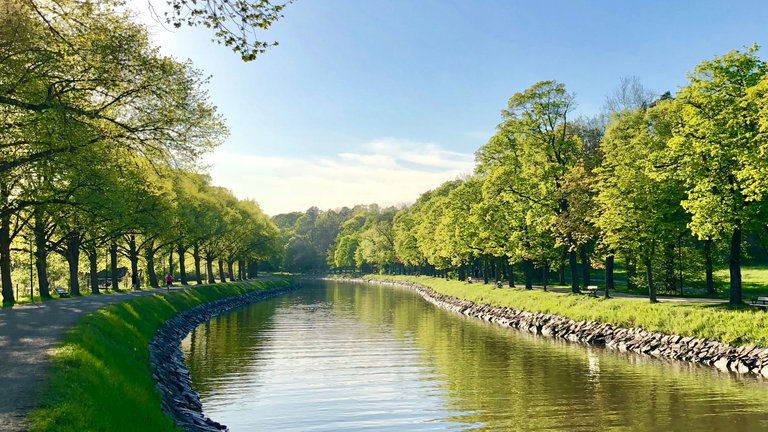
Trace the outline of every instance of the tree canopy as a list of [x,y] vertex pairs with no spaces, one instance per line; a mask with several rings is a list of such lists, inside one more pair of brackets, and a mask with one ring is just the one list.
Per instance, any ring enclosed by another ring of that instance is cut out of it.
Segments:
[[[215,257],[227,263],[230,277],[244,277],[248,261],[268,260],[275,252],[278,230],[252,201],[237,200],[229,191],[213,186],[200,168],[199,157],[223,142],[228,132],[223,120],[210,102],[205,89],[206,79],[192,64],[161,55],[150,42],[146,28],[132,20],[119,2],[84,2],[75,0],[35,1],[10,0],[2,3],[0,18],[0,148],[0,278],[4,303],[16,301],[13,282],[21,270],[12,257],[25,250],[34,255],[40,296],[49,297],[50,258],[53,251],[66,263],[69,292],[79,295],[85,274],[80,269],[80,256],[89,258],[88,286],[95,293],[107,286],[106,279],[117,289],[119,260],[127,260],[132,285],[138,289],[144,279],[152,286],[158,286],[156,253],[174,251],[180,256],[176,263],[170,262],[164,272],[175,273],[186,283],[184,258],[189,248],[194,250],[197,280],[201,282],[199,262],[203,245],[211,251],[209,262]],[[108,249],[110,271],[99,272],[100,250]],[[233,275],[232,264],[237,261],[239,275]]]

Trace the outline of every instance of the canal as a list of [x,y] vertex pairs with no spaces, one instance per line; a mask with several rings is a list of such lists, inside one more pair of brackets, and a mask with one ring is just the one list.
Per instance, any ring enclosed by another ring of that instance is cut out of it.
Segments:
[[205,414],[237,431],[361,431],[487,430],[492,431],[559,430],[580,431],[609,430],[655,431],[661,430],[760,431],[768,430],[768,382],[754,378],[737,377],[694,365],[663,361],[529,335],[435,308],[413,292],[403,289],[348,282],[305,282],[302,289],[278,298],[227,313],[201,325],[181,343],[196,391],[200,392]]

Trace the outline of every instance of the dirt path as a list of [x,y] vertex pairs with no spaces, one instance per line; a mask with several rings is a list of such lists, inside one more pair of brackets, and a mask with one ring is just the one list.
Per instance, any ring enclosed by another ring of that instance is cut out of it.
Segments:
[[[660,302],[677,302],[696,303],[713,304],[726,303],[729,301],[725,299],[719,299],[696,297],[685,297],[661,295],[657,295],[657,300]],[[613,291],[611,291],[609,295],[616,298],[631,298],[648,299],[648,295],[643,295],[631,294]],[[571,292],[570,288],[551,288],[550,286],[549,290],[554,292],[569,293]],[[598,297],[602,296],[605,292],[602,290],[598,290]],[[535,286],[534,289],[544,289],[539,286]]]
[[[683,302],[690,303],[717,304],[728,303],[728,299],[719,299],[699,297],[686,297],[662,295],[657,295],[657,300],[660,302]],[[624,293],[615,291],[611,291],[609,295],[613,298],[627,298],[648,299],[648,295],[641,295]],[[562,293],[571,293],[571,288],[554,287],[550,286],[547,291]],[[539,285],[533,285],[533,289],[538,290],[543,290],[543,286]],[[604,292],[602,289],[597,292],[598,297],[602,297]],[[484,285],[482,281],[478,282],[474,282],[472,283]],[[508,288],[505,282],[501,288]],[[490,282],[486,285],[493,285],[495,282]],[[516,288],[520,288],[523,286],[518,284]]]
[[81,317],[106,305],[117,303],[136,297],[155,294],[166,289],[151,289],[146,290],[63,299],[0,309],[0,382],[2,386],[0,393],[0,431],[25,431],[25,418],[29,411],[37,406],[47,376],[49,364],[48,351],[59,343],[66,331],[77,323]]

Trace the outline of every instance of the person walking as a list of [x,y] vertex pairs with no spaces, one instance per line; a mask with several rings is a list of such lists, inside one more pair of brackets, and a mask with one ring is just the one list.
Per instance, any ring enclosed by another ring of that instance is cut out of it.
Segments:
[[170,290],[170,288],[173,282],[173,276],[169,273],[170,274],[166,274],[165,279],[166,285],[168,290]]

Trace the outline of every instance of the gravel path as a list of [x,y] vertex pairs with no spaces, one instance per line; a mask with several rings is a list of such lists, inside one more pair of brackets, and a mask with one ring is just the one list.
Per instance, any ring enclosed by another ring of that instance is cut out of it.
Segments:
[[149,289],[149,290],[125,292],[55,300],[42,303],[28,304],[0,309],[0,380],[2,387],[0,394],[0,431],[26,431],[25,418],[29,411],[37,406],[47,376],[49,364],[48,351],[59,343],[67,330],[76,324],[81,317],[106,305],[117,303],[136,297],[155,294],[166,289]]
[[[686,297],[662,295],[657,295],[657,300],[660,302],[681,302],[690,303],[717,304],[728,303],[728,299],[722,299],[698,297]],[[611,291],[609,295],[616,298],[629,298],[648,299],[648,295],[641,295],[624,293],[615,291]],[[548,291],[562,293],[571,293],[571,288],[551,287],[548,287]],[[543,290],[543,286],[534,284],[533,289],[538,290]],[[602,297],[604,292],[601,288],[598,292],[598,297]],[[515,288],[522,288],[523,284],[518,284]],[[501,288],[508,288],[505,282]],[[488,285],[493,285],[494,281],[490,281]],[[474,283],[483,285],[482,281]]]

